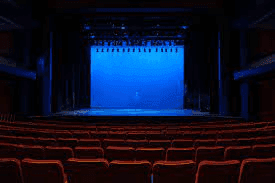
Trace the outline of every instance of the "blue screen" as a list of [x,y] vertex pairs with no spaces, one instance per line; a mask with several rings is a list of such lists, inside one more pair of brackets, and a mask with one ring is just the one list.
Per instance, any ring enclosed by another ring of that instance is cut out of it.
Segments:
[[[184,46],[175,47],[163,47],[163,53],[160,47],[142,47],[133,46],[123,47],[115,47],[113,53],[111,47],[107,53],[107,47],[93,46],[91,48],[91,107],[108,108],[117,108],[154,109],[177,109],[183,107],[184,89]],[[149,48],[152,50],[149,53]],[[124,47],[125,52],[122,51]],[[167,52],[164,50],[167,48]],[[130,49],[128,53],[128,48]]]

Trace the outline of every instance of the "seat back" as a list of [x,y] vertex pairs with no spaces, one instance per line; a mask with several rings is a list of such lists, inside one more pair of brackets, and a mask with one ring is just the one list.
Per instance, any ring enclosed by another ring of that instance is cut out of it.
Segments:
[[205,160],[222,161],[224,158],[224,147],[220,146],[215,146],[217,147],[198,147],[196,151],[196,162],[198,165],[201,161]]
[[203,161],[199,164],[198,169],[196,176],[196,183],[210,183],[208,182],[215,183],[237,183],[238,181],[240,166],[240,162],[236,160],[231,160],[233,161],[224,161],[220,162],[214,161]]
[[115,160],[134,160],[135,158],[135,152],[134,148],[130,147],[120,147],[110,146],[105,149],[105,153],[104,155],[105,157],[109,162]]
[[195,148],[191,147],[192,148],[169,148],[167,149],[166,158],[167,161],[176,161],[189,160],[193,160],[194,162],[195,158]]
[[49,146],[45,147],[45,159],[50,160],[57,160],[64,161],[70,158],[73,158],[74,156],[72,149],[68,147],[52,147]]
[[160,147],[166,149],[170,147],[171,147],[171,141],[169,140],[149,140],[148,148],[149,147],[154,148],[158,148]]
[[75,158],[82,159],[91,159],[104,158],[104,152],[102,148],[98,147],[76,147],[75,150]]
[[146,160],[152,163],[155,161],[164,160],[165,160],[165,155],[166,157],[165,150],[164,148],[137,148],[136,151],[136,160]]
[[23,179],[25,183],[65,183],[66,181],[66,176],[65,176],[63,167],[61,162],[57,160],[42,160],[24,159],[21,164],[22,168],[23,175]]
[[212,145],[212,147],[216,145],[216,140],[210,139],[208,140],[195,140],[194,145],[193,143],[194,148],[196,148],[200,146],[211,147]]
[[239,183],[257,183],[261,182],[270,183],[274,183],[275,177],[275,167],[274,169],[275,158],[270,158],[260,159],[250,158],[243,160],[243,161],[241,165],[239,180]]
[[93,147],[101,147],[101,143],[100,140],[96,139],[80,139],[78,142],[78,146]]
[[180,183],[184,182],[189,183],[194,183],[195,179],[196,171],[196,164],[195,162],[191,160],[186,160],[188,161],[158,161],[154,163],[153,168],[153,182],[156,183],[168,183],[166,182]]
[[225,149],[224,156],[225,160],[237,160],[242,161],[242,160],[250,157],[251,155],[252,150],[251,146],[230,146],[232,147],[228,147]]
[[17,158],[20,159],[30,158],[31,159],[43,160],[44,158],[44,148],[41,146],[32,146],[22,145],[18,145],[17,148]]
[[252,146],[252,153],[251,157],[258,158],[270,158],[275,157],[275,144],[268,144],[266,145],[256,145]]
[[78,139],[74,138],[58,138],[57,141],[58,146],[63,147],[68,147],[75,148],[73,147],[77,146],[78,142]]
[[116,146],[120,147],[127,146],[127,143],[126,145],[125,140],[121,139],[104,139],[102,145],[102,146],[105,150],[108,146]]
[[1,143],[0,146],[0,158],[17,158],[17,150],[16,146],[18,145],[6,143]]
[[109,165],[107,160],[103,159],[84,159],[70,158],[66,163],[65,167],[66,171],[67,176],[68,174],[68,179],[70,179],[70,183],[80,183],[78,182],[85,183],[91,183],[89,182],[98,183],[103,183],[107,182],[108,174],[108,167]]
[[190,140],[176,139],[177,140],[173,140],[172,143],[172,147],[181,148],[188,148],[193,147],[194,141],[195,140]]
[[20,161],[16,159],[12,158],[3,158],[5,159],[0,159],[0,177],[1,183],[23,183],[22,171],[21,168]]
[[111,161],[109,165],[109,177],[108,175],[109,181],[107,182],[114,183],[130,183],[128,182],[135,183],[150,183],[150,177],[152,166],[150,162],[146,161]]

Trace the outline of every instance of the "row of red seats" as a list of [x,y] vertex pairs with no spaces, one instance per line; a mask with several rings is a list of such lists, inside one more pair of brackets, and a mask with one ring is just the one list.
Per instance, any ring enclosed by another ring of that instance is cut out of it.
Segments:
[[210,139],[204,140],[206,139],[188,140],[183,139],[167,140],[135,140],[113,139],[87,139],[65,138],[56,138],[58,139],[50,138],[39,138],[27,137],[5,136],[0,136],[0,143],[7,143],[29,145],[54,146],[68,146],[66,147],[84,146],[101,147],[105,148],[108,146],[118,146],[141,147],[161,147],[165,148],[172,147],[184,148],[186,147],[209,146],[225,146],[223,147],[232,146],[244,146],[242,145],[249,146],[259,144],[275,144],[275,136],[271,136],[251,138],[226,139]]
[[100,132],[92,131],[75,131],[71,132],[67,131],[45,130],[29,130],[18,128],[0,128],[0,135],[21,136],[39,137],[50,138],[107,138],[130,139],[134,139],[138,140],[145,139],[158,140],[163,139],[205,139],[228,138],[247,138],[252,136],[254,137],[265,136],[269,136],[274,134],[275,128],[271,127],[266,127],[264,128],[260,128],[256,130],[237,130],[215,131],[202,132],[200,131],[195,132],[189,131],[175,131],[159,132],[155,131],[143,132],[114,132],[104,131]]
[[190,160],[173,162],[169,161],[159,161],[152,164],[147,161],[113,161],[109,163],[107,160],[101,159],[75,159],[73,158],[68,160],[66,164],[62,165],[61,161],[53,160],[39,160],[25,159],[21,161],[14,159],[0,159],[0,178],[2,183],[57,183],[91,183],[119,183],[165,183],[169,182],[174,183],[178,183],[182,182],[189,183],[256,183],[263,181],[266,183],[274,183],[275,171],[274,166],[275,158],[263,159],[246,159],[241,164],[238,160],[216,162],[218,161],[202,161],[197,168],[196,163]]
[[232,146],[225,148],[221,146],[212,147],[208,147],[186,148],[169,148],[166,150],[163,148],[146,148],[120,147],[110,146],[105,149],[98,147],[79,147],[71,148],[67,147],[33,146],[18,145],[5,143],[0,143],[0,158],[14,158],[21,159],[25,158],[42,159],[51,159],[65,161],[70,158],[76,157],[77,158],[105,158],[110,161],[115,160],[146,160],[152,162],[162,160],[193,160],[198,163],[204,160],[214,160],[219,161],[231,159],[238,160],[242,160],[250,157],[257,158],[267,158],[274,157],[275,151],[274,152],[275,144],[264,145],[246,146]]

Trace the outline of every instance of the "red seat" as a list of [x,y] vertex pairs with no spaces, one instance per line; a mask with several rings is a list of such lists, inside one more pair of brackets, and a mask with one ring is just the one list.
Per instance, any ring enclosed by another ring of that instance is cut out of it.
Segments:
[[134,148],[128,147],[120,147],[110,146],[106,148],[105,153],[105,157],[109,162],[115,160],[134,160],[135,158],[135,152]]
[[126,132],[109,132],[109,138],[112,139],[125,139],[126,137]]
[[44,150],[42,146],[34,146],[22,145],[18,145],[16,146],[17,152],[17,158],[21,160],[22,159],[26,158],[35,159],[41,160],[44,159]]
[[126,140],[120,139],[104,139],[103,142],[102,146],[104,149],[109,146],[116,146],[120,147],[127,146],[126,142],[124,141]]
[[265,145],[256,145],[252,147],[252,157],[255,158],[270,158],[275,157],[275,144],[269,144]]
[[275,144],[275,136],[269,136],[267,137],[259,137],[254,140],[256,140],[256,144]]
[[101,142],[104,138],[105,139],[109,138],[109,133],[106,131],[98,131],[94,134],[91,132],[90,131],[91,138],[99,139]]
[[242,161],[242,160],[250,157],[251,155],[252,150],[251,146],[233,146],[235,147],[231,146],[233,147],[227,147],[225,150],[224,156],[225,160],[237,160]]
[[223,161],[219,162],[215,161],[203,161],[199,164],[198,169],[196,176],[196,183],[237,183],[238,181],[240,165],[240,162],[236,160],[233,160],[229,161]]
[[195,160],[195,150],[192,146],[191,148],[168,148],[167,151],[166,157],[167,161],[173,161],[190,160]]
[[194,148],[196,148],[200,146],[204,146],[209,147],[217,145],[216,144],[216,140],[212,140],[210,139],[208,140],[195,140],[194,145],[193,143]]
[[72,138],[72,134],[68,131],[55,131],[54,136],[56,138]]
[[55,134],[54,136],[55,131],[51,130],[34,130],[32,131],[33,137],[40,138],[55,138]]
[[17,158],[18,154],[17,153],[17,145],[14,144],[2,143],[0,145],[0,158]]
[[239,145],[242,146],[253,146],[255,143],[256,145],[256,143],[255,139],[251,138],[241,138],[237,139]]
[[114,183],[130,183],[128,182],[135,183],[150,183],[150,175],[152,167],[151,163],[147,161],[111,161],[109,165],[109,177],[108,175],[109,181],[107,182]]
[[98,183],[107,183],[108,174],[108,167],[109,165],[107,160],[101,159],[82,159],[70,158],[66,163],[65,168],[69,179],[70,177],[70,183],[80,183],[78,182],[85,183],[91,183],[89,182]]
[[96,139],[80,139],[78,142],[78,146],[94,147],[101,147],[101,143],[100,140]]
[[76,147],[74,153],[75,151],[75,158],[82,159],[89,159],[104,158],[104,152],[102,148],[98,147]]
[[274,183],[275,177],[275,170],[274,166],[275,162],[275,158],[271,158],[259,159],[249,158],[251,159],[244,159],[241,165],[239,180],[239,183],[257,183],[261,182],[268,183]]
[[196,151],[196,162],[198,165],[201,161],[205,160],[220,161],[222,161],[224,158],[224,147],[220,146],[215,146],[217,147],[198,147]]
[[58,145],[55,139],[53,138],[37,138],[37,145],[46,146],[57,146]]
[[18,143],[16,144],[29,145],[36,145],[37,142],[36,141],[33,137],[17,137],[16,142]]
[[165,155],[166,157],[165,150],[164,148],[137,148],[136,151],[136,160],[146,160],[150,162],[158,161],[161,160],[165,160]]
[[0,138],[0,143],[6,143],[17,144],[17,138],[19,137],[11,136],[7,136],[1,135]]
[[127,146],[135,148],[142,147],[147,147],[148,145],[148,140],[126,140],[126,142],[124,142],[128,145]]
[[63,183],[67,182],[66,176],[65,176],[63,167],[60,161],[56,160],[42,160],[24,159],[21,164],[22,168],[23,175],[23,179],[25,183]]
[[74,130],[73,132],[72,130],[72,134],[73,138],[82,139],[90,139],[90,135],[89,131],[78,131]]
[[233,139],[233,133],[236,131],[232,130],[222,130],[224,131],[220,131],[217,135],[217,138],[220,139]]
[[151,140],[167,140],[167,137],[166,137],[164,132],[160,131],[148,131],[146,134],[146,139]]
[[195,162],[191,160],[186,160],[188,161],[157,161],[153,166],[153,182],[156,183],[168,183],[166,182],[181,183],[183,182],[188,183],[194,183],[195,179],[196,171],[196,164]]
[[216,146],[221,146],[225,147],[234,146],[238,146],[239,144],[237,140],[235,139],[217,139],[216,144]]
[[201,139],[217,139],[217,131],[205,131],[207,132],[202,132],[199,137]]
[[172,141],[172,147],[181,148],[186,148],[193,147],[194,141],[195,140],[188,140],[176,139]]
[[65,147],[69,147],[73,148],[78,145],[78,139],[74,138],[58,138],[57,141],[58,146]]
[[20,162],[19,160],[11,158],[3,158],[5,159],[0,159],[0,177],[1,183],[23,183],[23,179],[21,167]]
[[184,137],[184,133],[177,130],[167,130],[166,134],[166,138],[170,140],[183,139]]
[[166,149],[170,147],[171,147],[171,141],[169,140],[149,140],[149,142],[148,147],[155,148],[161,147]]
[[64,162],[66,160],[70,158],[73,158],[74,156],[72,149],[68,147],[52,147],[48,146],[46,147],[45,148],[45,159],[50,160],[59,160]]
[[199,139],[201,135],[202,132],[200,131],[187,131],[185,132],[184,133],[184,139],[188,140],[192,140]]
[[145,132],[128,132],[127,135],[126,139],[127,137],[127,139],[138,140],[145,140],[146,134]]

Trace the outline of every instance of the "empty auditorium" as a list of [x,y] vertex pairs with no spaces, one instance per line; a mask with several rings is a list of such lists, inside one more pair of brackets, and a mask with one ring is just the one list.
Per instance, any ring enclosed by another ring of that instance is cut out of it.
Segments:
[[0,183],[275,183],[275,8],[273,0],[97,0],[0,0]]

